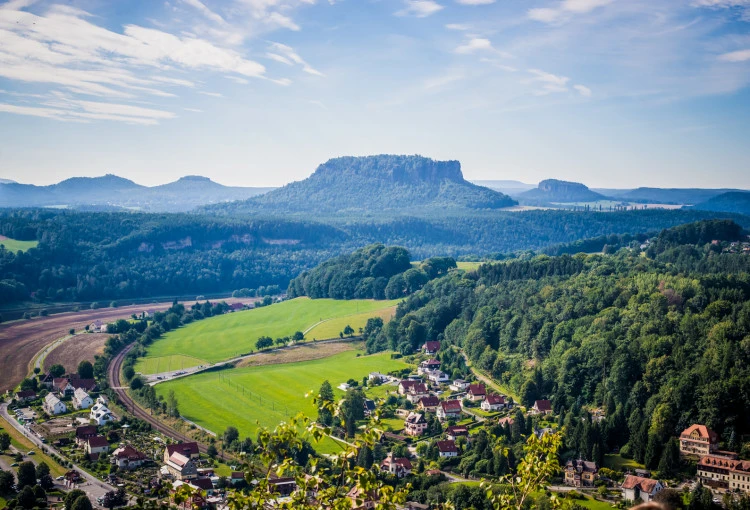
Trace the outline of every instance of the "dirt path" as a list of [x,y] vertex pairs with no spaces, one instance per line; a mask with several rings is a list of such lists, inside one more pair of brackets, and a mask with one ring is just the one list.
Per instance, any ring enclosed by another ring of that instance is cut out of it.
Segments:
[[[171,307],[172,302],[138,305],[71,312],[0,324],[0,393],[12,389],[33,370],[33,361],[36,355],[43,351],[46,346],[68,335],[71,327],[78,331],[83,330],[86,325],[98,320],[105,322],[112,322],[120,318],[127,318],[135,313],[139,314],[145,310],[163,311]],[[239,302],[248,302],[249,298],[239,299],[228,298],[222,300],[228,303]],[[191,306],[195,301],[184,301],[185,306]],[[76,344],[76,338],[72,338],[66,342]]]

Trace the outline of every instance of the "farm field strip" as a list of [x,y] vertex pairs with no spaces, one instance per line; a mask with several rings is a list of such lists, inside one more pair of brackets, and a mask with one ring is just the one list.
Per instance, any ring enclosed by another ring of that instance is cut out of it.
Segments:
[[13,252],[22,251],[26,251],[32,248],[34,248],[38,245],[38,241],[22,241],[13,239],[0,235],[0,245],[4,246],[6,250]]
[[[363,357],[358,351],[346,351],[326,358],[301,362],[247,367],[214,372],[207,372],[163,383],[155,386],[158,395],[165,396],[173,389],[177,398],[180,412],[185,418],[220,435],[229,424],[237,427],[242,437],[254,438],[259,426],[271,428],[301,412],[314,419],[317,413],[311,397],[305,398],[306,393],[316,393],[324,380],[329,380],[338,398],[344,393],[336,387],[350,378],[360,380],[372,371],[387,372],[407,367],[402,360],[392,360],[387,352]],[[330,440],[314,446],[324,454],[339,450],[334,441]]]
[[[218,316],[196,322],[168,333],[150,346],[144,359],[169,356],[178,354],[192,357],[212,363],[241,356],[254,351],[257,339],[262,336],[267,336],[273,339],[292,335],[297,331],[305,331],[308,327],[324,320],[361,314],[371,313],[397,305],[395,301],[353,300],[346,301],[325,299],[299,298],[261,308]],[[142,367],[145,362],[142,359],[136,367],[136,371],[146,373]]]

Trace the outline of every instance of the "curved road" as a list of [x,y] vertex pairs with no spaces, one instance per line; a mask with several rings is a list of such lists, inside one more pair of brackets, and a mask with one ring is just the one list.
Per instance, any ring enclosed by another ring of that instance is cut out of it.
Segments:
[[[120,378],[121,367],[127,353],[133,348],[135,344],[130,344],[121,351],[110,363],[108,369],[108,379],[111,386],[124,406],[136,417],[150,424],[154,429],[171,438],[177,441],[188,442],[194,441],[192,438],[180,433],[160,422],[137,404],[127,393],[127,387],[122,385]],[[207,445],[198,442],[199,449],[203,453],[207,453]]]

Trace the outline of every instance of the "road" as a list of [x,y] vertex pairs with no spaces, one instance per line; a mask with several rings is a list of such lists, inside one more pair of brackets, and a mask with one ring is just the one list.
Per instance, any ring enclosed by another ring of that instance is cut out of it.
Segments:
[[[96,499],[105,495],[108,492],[116,490],[116,488],[98,479],[85,471],[80,467],[74,464],[71,469],[78,471],[86,482],[68,488],[71,489],[76,488],[82,490],[87,493],[93,505],[97,506]],[[51,453],[64,458],[66,457],[49,444],[42,443],[40,438],[34,433],[23,426],[9,413],[7,403],[0,404],[0,416],[12,426],[21,433],[31,442],[40,449],[44,449]]]

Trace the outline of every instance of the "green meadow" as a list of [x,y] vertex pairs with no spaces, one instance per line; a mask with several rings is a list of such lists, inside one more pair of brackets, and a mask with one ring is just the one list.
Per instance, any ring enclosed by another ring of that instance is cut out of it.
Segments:
[[[387,372],[408,367],[402,360],[392,360],[389,352],[366,356],[360,351],[347,351],[326,358],[294,363],[257,366],[203,373],[155,385],[157,395],[166,396],[170,390],[174,390],[182,416],[220,435],[230,425],[237,427],[241,436],[255,438],[259,426],[271,428],[302,411],[313,419],[318,415],[310,395],[315,395],[324,380],[328,380],[334,388],[335,393],[339,398],[344,393],[336,387],[351,378],[359,381],[372,371]],[[333,440],[328,439],[314,448],[322,453],[330,453],[338,450]]]
[[0,235],[0,245],[4,246],[8,251],[16,252],[19,251],[26,251],[37,246],[39,241],[21,241],[8,238],[3,238]]
[[[266,307],[222,315],[193,323],[169,333],[149,346],[146,357],[140,360],[134,369],[145,374],[154,373],[155,365],[148,359],[163,358],[178,355],[212,363],[236,357],[254,351],[257,339],[262,336],[268,336],[274,339],[293,335],[297,331],[306,332],[318,324],[323,325],[331,321],[333,326],[332,330],[305,334],[308,340],[315,338],[319,340],[336,337],[343,326],[332,320],[350,321],[355,331],[365,323],[368,314],[394,307],[398,301],[346,300],[298,298]],[[167,359],[166,363],[176,368],[184,359]]]
[[395,315],[396,305],[387,308],[351,315],[328,320],[317,325],[306,333],[306,339],[327,339],[339,337],[339,335],[345,328],[348,325],[352,327],[357,335],[360,328],[364,328],[368,319],[376,317],[382,318],[384,322],[388,322]]

